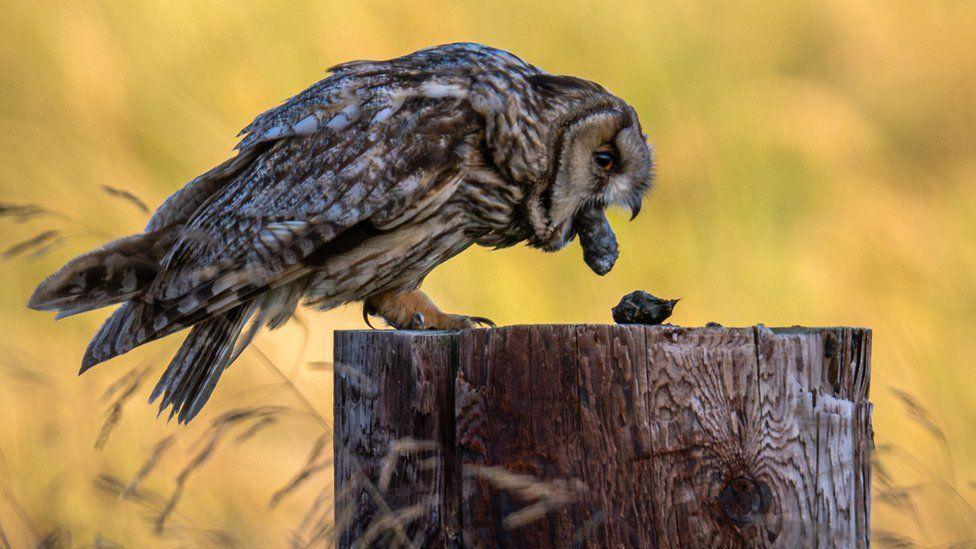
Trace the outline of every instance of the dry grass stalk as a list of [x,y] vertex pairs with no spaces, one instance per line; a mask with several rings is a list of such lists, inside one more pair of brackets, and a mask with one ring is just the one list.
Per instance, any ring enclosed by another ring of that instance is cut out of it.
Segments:
[[317,521],[312,529],[304,536],[300,533],[296,533],[292,541],[291,546],[295,549],[299,549],[325,547],[334,547],[336,544],[336,538],[338,530],[337,523],[332,523],[332,506],[330,505],[328,509],[315,517]]
[[27,221],[44,214],[49,213],[46,209],[40,206],[32,204],[22,204],[0,203],[0,218],[10,217],[15,219],[18,223]]
[[329,490],[321,490],[316,497],[312,504],[306,512],[296,529],[292,533],[291,547],[300,547],[306,544],[302,533],[313,525],[318,526],[329,522],[329,516],[323,516],[327,506],[326,503],[332,500],[332,495]]
[[959,492],[954,485],[905,449],[893,444],[880,443],[876,445],[874,451],[880,459],[888,457],[898,460],[913,469],[925,478],[929,480],[929,484],[940,492],[950,497],[958,505],[958,511],[964,513],[970,523],[976,524],[976,510],[966,497]]
[[[263,430],[277,423],[280,415],[289,408],[277,406],[261,406],[231,410],[214,419],[200,438],[191,447],[200,446],[176,477],[176,485],[168,497],[142,488],[142,483],[157,467],[162,457],[175,441],[173,435],[159,441],[128,485],[106,474],[95,480],[101,490],[135,502],[152,511],[154,518],[153,522],[155,534],[178,535],[187,528],[184,519],[173,524],[177,506],[185,494],[191,474],[210,460],[220,445],[236,432],[232,442],[242,444]],[[281,377],[310,413],[319,420],[326,432],[316,442],[302,470],[272,497],[272,506],[303,484],[316,473],[331,467],[331,455],[327,455],[331,430],[325,421],[284,374],[261,352],[260,357]],[[333,501],[330,489],[321,493],[303,519],[299,532],[294,536],[296,546],[316,546],[331,540],[334,532],[332,521]],[[119,421],[123,404],[133,395],[146,377],[149,367],[145,366],[130,371],[110,385],[104,392],[101,399],[112,401],[100,439],[100,445]],[[217,531],[211,531],[207,545],[235,546],[236,542],[231,535]],[[191,532],[197,540],[205,535],[202,530],[191,528]]]
[[154,447],[149,457],[143,464],[130,482],[123,491],[122,497],[126,497],[132,492],[138,488],[141,482],[151,474],[166,451],[175,441],[175,437],[171,435],[159,441]]
[[944,444],[947,444],[946,436],[943,431],[934,420],[930,412],[924,407],[919,402],[915,397],[908,393],[899,389],[890,386],[889,389],[902,403],[906,409],[907,416],[927,430],[930,434]]
[[110,401],[115,397],[117,393],[130,390],[132,384],[143,374],[142,370],[148,367],[148,361],[137,367],[133,368],[107,386],[104,390],[100,398],[104,402]]
[[253,424],[240,434],[234,438],[234,442],[236,445],[240,445],[249,440],[266,428],[274,425],[278,420],[274,417],[265,417]]
[[[393,547],[417,547],[418,543],[409,539],[406,533],[407,526],[428,512],[430,508],[438,504],[437,498],[433,496],[413,505],[395,510],[390,508],[383,496],[388,490],[400,458],[405,456],[414,460],[420,469],[434,469],[438,462],[437,457],[422,459],[417,455],[423,452],[436,452],[440,446],[435,442],[404,437],[393,441],[381,467],[378,483],[374,484],[361,468],[345,487],[342,495],[336,495],[336,499],[348,498],[351,493],[360,493],[359,489],[353,490],[357,485],[366,491],[376,505],[379,511],[357,541],[359,545],[368,546],[381,536],[389,534],[394,538],[388,544]],[[337,517],[335,530],[341,532],[351,518],[354,505],[346,505],[342,507],[345,517]]]
[[369,398],[373,398],[378,395],[378,389],[374,380],[364,375],[356,369],[341,363],[335,363],[333,366],[335,373],[335,377],[343,377],[343,382],[355,388]]
[[0,219],[8,218],[13,220],[18,223],[23,223],[34,219],[41,216],[46,216],[58,218],[74,224],[82,229],[87,233],[104,238],[112,238],[113,235],[106,233],[95,228],[80,220],[59,211],[48,208],[35,204],[18,204],[7,202],[0,202]]
[[44,256],[50,252],[64,245],[68,240],[68,236],[59,236],[38,247],[27,255],[26,259],[30,261],[36,260]]
[[588,489],[580,479],[557,479],[546,481],[541,481],[528,474],[513,473],[501,467],[493,467],[470,464],[464,467],[465,476],[486,480],[496,488],[514,493],[516,497],[531,504],[506,516],[503,520],[504,527],[514,529],[539,519],[546,514],[562,508],[580,500]]
[[291,544],[292,549],[303,549],[317,547],[328,547],[335,546],[335,527],[330,523],[324,521],[312,531],[308,539],[304,539],[297,533],[293,538]]
[[59,236],[61,232],[54,230],[49,230],[38,234],[28,239],[15,244],[4,251],[0,257],[4,260],[9,260],[22,254],[40,247],[50,242]]
[[[292,547],[296,549],[307,547],[320,547],[324,544],[335,545],[336,533],[344,530],[349,524],[352,519],[355,507],[351,505],[345,505],[333,516],[337,501],[346,501],[354,493],[358,493],[358,483],[361,477],[351,479],[342,490],[336,493],[327,488],[320,493],[316,501],[322,500],[322,505],[313,505],[305,515],[293,538]],[[306,529],[311,529],[303,535]]]
[[874,529],[872,532],[872,541],[880,547],[893,548],[911,548],[916,547],[916,543],[911,538],[896,533]]
[[[438,451],[439,445],[434,441],[420,441],[409,437],[405,437],[393,441],[390,450],[384,459],[379,476],[378,488],[383,493],[387,492],[398,461],[401,456],[409,456],[426,451]],[[418,462],[423,470],[432,466],[431,463],[425,460],[422,462]],[[436,460],[432,463],[436,467]]]
[[57,527],[41,538],[37,545],[37,549],[68,549],[72,547],[71,536],[70,531],[62,527]]
[[[933,498],[940,495],[946,496],[952,507],[943,507],[942,516],[951,516],[967,525],[976,525],[976,509],[967,497],[960,493],[955,484],[951,453],[944,433],[935,418],[913,395],[898,389],[890,388],[891,393],[904,405],[906,416],[912,421],[920,425],[934,438],[940,442],[948,464],[948,478],[939,473],[930,462],[921,460],[906,449],[891,443],[877,443],[872,456],[872,474],[876,487],[872,499],[910,517],[924,538],[925,533],[946,526],[934,524],[929,520],[923,520],[920,513],[937,505]],[[916,541],[900,533],[876,530],[872,530],[872,540],[880,547],[913,547],[917,545]],[[912,469],[924,479],[925,483],[906,486],[899,485],[896,476],[889,471],[888,461],[896,460]],[[974,547],[974,541],[970,539],[958,539],[945,547]],[[969,528],[970,535],[975,531]]]
[[882,504],[887,505],[907,515],[913,520],[916,525],[921,525],[917,509],[914,503],[915,494],[923,487],[920,484],[914,486],[899,488],[893,488],[875,491],[873,495],[873,501]]
[[0,545],[5,549],[12,549],[8,538],[3,528],[2,522],[0,524]]
[[877,485],[883,488],[887,488],[893,486],[893,478],[884,462],[877,453],[872,453],[872,482]]
[[191,539],[199,540],[200,543],[194,545],[205,547],[210,547],[233,548],[241,547],[240,543],[234,535],[226,531],[215,529],[206,529],[202,530],[198,529],[190,529]]
[[288,495],[304,483],[313,474],[324,469],[332,464],[332,459],[329,455],[323,457],[324,451],[328,445],[329,439],[328,435],[323,434],[316,441],[302,469],[284,486],[276,491],[273,495],[269,503],[269,507],[273,508]]
[[[437,499],[435,495],[408,507],[395,510],[390,513],[385,513],[375,518],[364,533],[361,538],[357,540],[357,545],[368,546],[378,537],[387,533],[394,534],[398,531],[402,531],[405,526],[425,515],[429,508],[437,504]],[[404,546],[411,547],[416,547],[413,541],[408,541]],[[391,541],[389,546],[393,547],[400,545]]]
[[165,505],[167,500],[165,496],[155,491],[141,487],[131,487],[121,480],[111,475],[102,473],[93,480],[94,487],[98,490],[116,498],[134,502],[147,509],[154,512],[160,511]]
[[[27,259],[33,261],[43,256],[66,243],[70,237],[57,230],[47,230],[14,245],[0,255],[3,260],[8,260],[28,253]],[[65,214],[33,204],[16,204],[0,202],[0,218],[10,218],[19,223],[27,222],[43,215],[61,218],[77,225],[83,229],[82,233],[89,233],[102,236],[108,236],[86,224]]]
[[146,204],[138,197],[129,191],[113,187],[106,185],[102,185],[101,188],[107,194],[125,201],[131,204],[146,214],[150,213],[150,210]]
[[[166,497],[155,491],[140,487],[131,490],[123,481],[111,475],[102,474],[95,478],[93,483],[96,489],[110,496],[132,502],[148,510],[155,516],[166,508],[168,502]],[[233,535],[224,531],[213,529],[203,529],[195,526],[184,516],[179,516],[179,523],[166,526],[165,530],[155,530],[156,534],[185,539],[194,541],[188,546],[201,547],[236,547],[240,545]],[[186,543],[179,546],[187,546]]]
[[395,515],[391,508],[375,485],[366,476],[360,463],[356,474],[360,481],[358,484],[363,487],[381,513],[373,520],[380,520],[389,525],[398,543],[407,547],[413,547],[412,542],[406,534],[403,523],[397,520],[389,521],[385,521],[384,517]]
[[[21,522],[32,534],[36,538],[40,539],[42,537],[39,528],[20,502],[6,485],[0,483],[0,488],[3,498],[14,511]],[[6,468],[6,462],[4,461],[5,470]]]
[[4,356],[0,360],[0,369],[13,380],[46,387],[51,389],[52,384],[49,376],[24,365],[19,361],[10,357],[10,350],[4,349]]
[[135,368],[109,387],[103,395],[102,399],[108,399],[114,396],[101,428],[99,435],[95,443],[95,448],[99,450],[103,449],[111,434],[120,422],[124,405],[137,391],[151,370],[152,362],[148,362]]
[[164,528],[167,520],[180,500],[186,488],[187,483],[193,472],[200,468],[214,453],[229,431],[240,425],[252,425],[265,419],[279,414],[286,409],[279,406],[265,406],[259,407],[237,409],[224,413],[213,420],[204,436],[208,442],[196,453],[184,467],[176,478],[176,486],[155,521],[155,532],[161,532]]

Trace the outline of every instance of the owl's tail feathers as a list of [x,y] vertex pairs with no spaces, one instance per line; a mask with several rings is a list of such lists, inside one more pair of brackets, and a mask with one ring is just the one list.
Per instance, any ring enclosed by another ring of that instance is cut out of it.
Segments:
[[[210,397],[222,373],[239,355],[235,350],[245,324],[256,308],[251,304],[243,304],[195,325],[192,329],[156,386],[149,400],[154,403],[161,395],[160,413],[170,406],[170,418],[177,416],[180,423],[186,424],[196,416]],[[243,346],[253,337],[253,333],[244,337]]]
[[28,302],[28,307],[36,310],[57,311],[57,319],[125,301],[140,294],[152,283],[160,269],[160,261],[179,234],[179,225],[157,231],[133,235],[115,240],[100,248],[73,259],[39,285]]
[[113,312],[90,341],[83,357],[79,375],[100,363],[125,353],[137,346],[136,341],[136,336],[142,336],[145,343],[163,336],[150,336],[142,320],[148,313],[150,308],[149,304],[137,301],[128,301]]

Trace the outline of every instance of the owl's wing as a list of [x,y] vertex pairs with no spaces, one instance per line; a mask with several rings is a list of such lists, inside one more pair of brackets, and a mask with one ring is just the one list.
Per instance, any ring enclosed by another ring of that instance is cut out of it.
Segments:
[[214,195],[217,191],[231,181],[252,163],[259,154],[267,149],[267,145],[261,145],[241,150],[237,156],[229,159],[187,183],[163,202],[152,215],[145,230],[146,234],[176,225],[185,223],[209,197]]
[[[435,195],[453,191],[457,184],[461,161],[458,151],[465,140],[480,127],[476,116],[459,98],[419,96],[399,99],[393,106],[383,101],[364,101],[337,109],[352,116],[339,124],[317,126],[317,130],[306,134],[291,126],[279,135],[245,146],[242,153],[260,144],[266,148],[233,181],[218,189],[190,219],[177,242],[163,259],[161,271],[146,293],[117,310],[93,339],[83,360],[83,370],[138,346],[234,308],[269,289],[307,274],[316,251],[337,240],[350,247],[366,232],[389,229]],[[286,104],[278,108],[293,111],[299,106]]]

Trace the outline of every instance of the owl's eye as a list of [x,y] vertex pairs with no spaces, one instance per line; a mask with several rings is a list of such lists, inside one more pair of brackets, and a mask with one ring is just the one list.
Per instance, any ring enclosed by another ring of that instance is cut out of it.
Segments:
[[610,171],[616,166],[617,162],[616,156],[612,152],[606,151],[597,151],[594,155],[594,163],[600,168],[605,171]]

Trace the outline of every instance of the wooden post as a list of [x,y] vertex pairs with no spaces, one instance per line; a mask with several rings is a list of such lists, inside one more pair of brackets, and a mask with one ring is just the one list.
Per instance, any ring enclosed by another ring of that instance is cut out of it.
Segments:
[[857,328],[699,328],[587,325],[539,325],[459,332],[350,331],[336,333],[335,447],[337,524],[340,546],[554,547],[711,547],[715,546],[850,547],[869,544],[871,405],[868,400],[871,331]]

